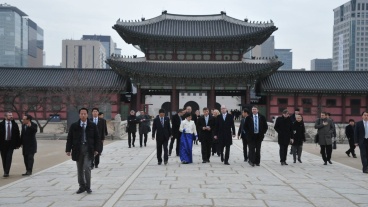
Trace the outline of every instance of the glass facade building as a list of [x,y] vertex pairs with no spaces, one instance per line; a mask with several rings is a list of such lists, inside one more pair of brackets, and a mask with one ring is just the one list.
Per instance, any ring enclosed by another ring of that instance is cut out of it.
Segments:
[[346,3],[334,9],[333,44],[333,52],[332,69],[334,70],[349,71],[347,70],[353,71],[357,70],[359,71],[368,70],[368,0],[351,0]]
[[293,69],[292,64],[292,54],[291,49],[275,49],[275,55],[278,56],[278,60],[284,63],[284,65],[283,66],[278,69],[280,70],[289,70]]
[[32,20],[28,19],[27,14],[20,10],[16,7],[11,6],[7,4],[0,4],[0,39],[3,39],[0,43],[0,66],[21,67],[41,67],[43,64],[43,30],[34,22]]

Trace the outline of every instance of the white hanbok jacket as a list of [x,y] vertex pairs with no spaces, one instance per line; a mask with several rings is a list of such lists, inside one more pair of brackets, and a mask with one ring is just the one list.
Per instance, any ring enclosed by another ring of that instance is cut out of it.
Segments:
[[179,129],[180,132],[183,132],[183,129],[185,129],[185,133],[197,135],[196,126],[194,122],[194,121],[191,120],[189,121],[186,119],[182,121]]

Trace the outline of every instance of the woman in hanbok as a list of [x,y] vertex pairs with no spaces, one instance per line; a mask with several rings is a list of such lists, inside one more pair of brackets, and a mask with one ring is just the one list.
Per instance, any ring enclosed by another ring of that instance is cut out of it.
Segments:
[[189,113],[187,113],[182,116],[186,119],[181,122],[181,124],[179,130],[182,133],[180,141],[180,159],[183,164],[193,163],[192,157],[192,154],[193,140],[197,140],[198,138],[195,122],[191,120],[193,116]]

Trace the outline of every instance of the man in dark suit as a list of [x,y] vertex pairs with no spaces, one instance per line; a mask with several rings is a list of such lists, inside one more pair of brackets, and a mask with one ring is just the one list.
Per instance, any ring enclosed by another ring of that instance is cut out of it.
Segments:
[[86,191],[88,194],[92,193],[91,186],[91,163],[94,156],[98,154],[98,150],[101,149],[101,142],[96,124],[89,120],[88,119],[88,109],[82,107],[79,111],[79,115],[80,119],[76,122],[71,125],[69,131],[66,144],[66,149],[65,151],[68,156],[72,155],[72,160],[77,162],[79,190],[75,193],[79,194]]
[[5,114],[5,118],[0,124],[0,148],[1,154],[4,173],[3,177],[9,177],[9,173],[11,166],[14,149],[18,149],[20,144],[20,133],[19,128],[17,124],[13,119],[13,117],[12,112],[6,112]]
[[159,112],[159,116],[156,117],[153,122],[152,129],[152,137],[153,141],[155,139],[155,135],[157,135],[156,144],[157,149],[157,153],[158,165],[161,165],[162,161],[162,148],[164,151],[164,164],[167,165],[168,163],[168,141],[171,136],[171,132],[170,119],[167,117],[165,117],[165,110],[160,108]]
[[249,150],[249,164],[254,167],[254,165],[260,166],[260,157],[261,145],[264,138],[264,134],[267,132],[268,128],[267,122],[265,117],[262,115],[258,113],[258,106],[253,106],[252,109],[252,115],[251,115],[246,118],[244,128],[246,132],[246,138],[248,142]]
[[358,158],[357,157],[355,153],[355,147],[356,149],[354,138],[354,133],[355,121],[352,119],[350,119],[348,124],[345,129],[345,134],[348,139],[349,143],[349,151],[348,149],[345,153],[350,157],[350,152],[354,158]]
[[288,110],[286,109],[282,111],[282,116],[278,117],[275,122],[274,128],[275,130],[278,134],[278,143],[280,148],[279,151],[280,161],[281,165],[288,165],[286,162],[287,158],[287,154],[288,146],[293,136],[292,123],[291,119],[290,119]]
[[28,176],[32,174],[32,172],[34,161],[34,156],[37,151],[37,139],[36,141],[37,126],[36,124],[32,122],[32,116],[30,115],[25,115],[24,117],[23,115],[23,120],[21,138],[22,154],[23,152],[24,161],[26,169],[26,173],[22,174],[22,176]]
[[244,162],[247,162],[248,160],[248,152],[247,147],[248,149],[248,143],[246,137],[246,131],[244,130],[245,120],[246,118],[249,114],[249,110],[246,108],[245,107],[242,111],[242,117],[240,125],[238,131],[238,139],[242,138],[243,148]]
[[363,167],[363,173],[368,173],[368,111],[364,111],[362,114],[362,116],[363,120],[356,123],[354,131],[354,135],[355,145],[358,146],[359,146],[360,150],[361,160]]
[[106,137],[108,135],[107,128],[106,120],[102,118],[99,118],[99,109],[97,108],[93,108],[92,111],[92,117],[90,120],[97,125],[97,127],[101,143],[100,142],[101,149],[98,150],[99,153],[92,159],[91,168],[93,169],[95,166],[97,169],[100,162],[100,156],[103,150],[103,143],[105,139],[105,135]]
[[[230,151],[230,147],[232,144],[232,137],[235,137],[235,129],[234,120],[232,115],[227,113],[227,109],[225,105],[221,105],[221,114],[216,117],[216,121],[214,135],[214,139],[218,139],[219,140],[220,150],[221,161],[226,165],[230,165],[228,161],[229,159]],[[225,155],[225,160],[223,155],[224,147],[226,148]]]
[[215,119],[211,116],[209,114],[209,109],[205,107],[204,109],[203,107],[203,116],[202,116],[197,120],[199,131],[197,132],[199,135],[201,144],[202,162],[203,163],[208,163],[210,162],[211,150],[213,139],[213,131],[215,124]]
[[170,140],[169,152],[169,156],[171,156],[172,151],[175,140],[176,138],[176,155],[179,156],[180,148],[180,141],[181,133],[179,130],[182,119],[183,113],[184,115],[184,111],[183,109],[179,109],[177,114],[175,114],[172,118],[171,123],[172,121],[172,133],[173,135],[171,139]]

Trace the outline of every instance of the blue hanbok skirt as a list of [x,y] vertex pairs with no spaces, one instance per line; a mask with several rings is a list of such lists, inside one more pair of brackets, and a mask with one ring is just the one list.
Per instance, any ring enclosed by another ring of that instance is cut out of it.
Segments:
[[180,143],[180,158],[181,162],[193,163],[192,156],[193,138],[193,134],[185,133],[183,132],[181,136]]

